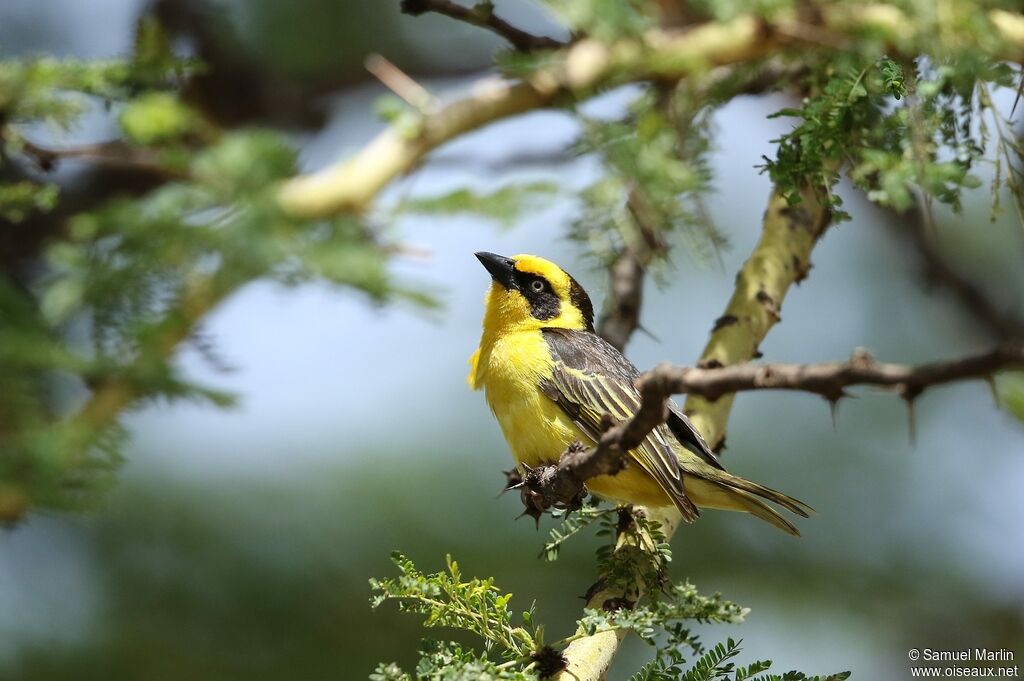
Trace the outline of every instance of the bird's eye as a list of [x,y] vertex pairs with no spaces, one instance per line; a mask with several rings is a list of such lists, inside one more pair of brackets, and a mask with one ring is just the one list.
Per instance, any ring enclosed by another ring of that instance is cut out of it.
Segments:
[[545,285],[543,281],[539,279],[534,279],[531,283],[531,287],[533,291],[538,292],[538,293],[544,291]]

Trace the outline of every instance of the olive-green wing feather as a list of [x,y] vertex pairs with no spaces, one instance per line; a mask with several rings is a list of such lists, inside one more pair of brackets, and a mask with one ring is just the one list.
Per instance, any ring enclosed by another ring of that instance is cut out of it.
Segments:
[[[596,441],[600,436],[602,419],[606,413],[618,422],[632,417],[640,407],[640,397],[633,383],[640,373],[617,350],[595,334],[561,329],[543,329],[544,335],[553,359],[552,376],[540,386],[546,395],[560,406],[581,430]],[[685,519],[692,522],[700,512],[686,494],[683,481],[683,472],[671,443],[674,433],[663,424],[651,432],[640,445],[630,453],[639,465],[657,481],[679,509]],[[672,414],[683,424],[690,424],[684,415]],[[700,443],[704,440],[693,430]]]

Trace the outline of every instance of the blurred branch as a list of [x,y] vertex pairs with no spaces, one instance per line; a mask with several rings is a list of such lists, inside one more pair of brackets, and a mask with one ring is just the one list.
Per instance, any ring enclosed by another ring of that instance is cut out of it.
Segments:
[[[832,213],[811,188],[801,191],[802,202],[791,207],[782,192],[774,191],[765,214],[761,238],[737,276],[735,290],[723,315],[716,323],[698,366],[711,369],[748,361],[757,354],[757,347],[778,320],[780,305],[791,285],[806,276],[812,250],[831,221]],[[576,640],[564,651],[569,666],[556,677],[557,681],[596,681],[603,679],[625,635],[622,630],[599,633]],[[632,419],[606,431],[600,440],[609,456],[615,453],[614,444],[620,448],[632,441],[626,438],[641,437],[663,420],[664,402],[671,390],[656,370],[640,381],[642,407]],[[685,411],[708,441],[721,445],[732,402],[732,394],[713,401],[692,395],[686,401]],[[681,519],[674,509],[648,509],[646,513],[660,522],[667,538],[672,536]],[[588,599],[587,607],[600,609],[607,600],[623,596],[612,589],[600,589]]]
[[520,52],[530,52],[542,49],[556,49],[564,47],[566,43],[549,37],[534,35],[512,25],[495,15],[491,2],[480,2],[471,7],[465,7],[449,0],[402,0],[400,7],[403,13],[416,16],[429,12],[441,14],[456,20],[487,29],[502,37]]
[[560,166],[576,162],[580,157],[573,152],[572,143],[563,147],[556,147],[549,150],[526,150],[514,151],[505,156],[494,158],[482,158],[479,154],[471,152],[444,152],[431,157],[427,162],[431,168],[454,168],[463,170],[469,167],[497,174],[522,169],[529,169],[539,167]]
[[513,82],[494,79],[477,82],[468,97],[455,101],[432,114],[404,120],[386,129],[355,155],[318,172],[293,178],[282,186],[278,201],[286,212],[299,217],[314,218],[363,209],[391,181],[416,166],[425,155],[445,142],[496,121],[550,105],[564,95],[583,95],[601,85],[655,78],[682,78],[704,68],[738,63],[761,56],[783,42],[775,34],[763,35],[761,21],[746,14],[725,23],[711,22],[683,32],[660,32],[614,50],[597,40],[585,39],[565,48],[554,66],[536,72],[528,80]]
[[527,83],[508,83],[494,80],[477,83],[475,94],[447,105],[434,114],[420,116],[412,125],[417,129],[413,132],[396,126],[388,127],[353,157],[316,173],[298,176],[284,183],[279,193],[279,203],[285,211],[295,216],[309,218],[325,217],[348,211],[361,211],[393,180],[414,167],[431,151],[446,142],[497,120],[540,108],[550,102],[550,97]]
[[609,268],[610,287],[605,303],[605,308],[596,332],[617,349],[622,351],[635,330],[639,327],[639,317],[641,309],[645,270],[650,261],[648,257],[642,257],[633,249],[627,246],[623,248]]
[[[471,152],[445,151],[434,155],[426,162],[431,167],[451,167],[463,169],[471,166],[487,172],[500,173],[518,169],[542,166],[559,166],[575,162],[580,158],[574,150],[579,141],[574,140],[565,146],[548,149],[532,149],[513,150],[508,155],[495,158],[482,158],[479,154]],[[806,65],[795,65],[778,62],[769,62],[759,69],[750,77],[734,88],[729,88],[730,92],[742,95],[758,95],[777,88],[788,80],[798,79],[807,73]],[[734,67],[727,66],[716,69],[706,77],[716,86],[724,86],[733,75]]]
[[[635,231],[608,266],[609,280],[608,294],[597,330],[598,335],[622,352],[635,331],[640,328],[640,313],[643,302],[644,273],[653,261],[666,256],[670,248],[663,237],[664,227],[643,186],[636,182],[630,189],[626,204],[631,216]],[[702,78],[696,90],[687,90],[686,96],[701,101],[715,100],[717,93],[727,89],[731,97],[740,94],[759,94],[782,85],[805,73],[808,67],[775,60],[769,60],[737,82],[735,69],[728,67],[718,67]],[[670,119],[677,118],[672,101],[677,94],[675,85],[659,84],[660,104]]]
[[[889,5],[842,5],[823,6],[812,27],[799,17],[784,16],[769,23],[753,15],[742,15],[724,22],[711,21],[683,30],[659,30],[609,45],[593,39],[582,39],[559,50],[552,66],[536,71],[524,82],[484,81],[477,84],[470,96],[454,102],[432,114],[403,120],[384,131],[354,156],[312,174],[295,177],[283,185],[278,199],[283,209],[294,216],[312,218],[362,210],[391,181],[416,166],[426,154],[451,139],[498,120],[551,105],[563,96],[583,96],[599,87],[646,80],[679,80],[715,67],[750,62],[783,47],[802,47],[812,52],[842,47],[846,34],[856,35],[868,28],[884,41],[894,56],[901,54],[900,45],[911,44],[913,25],[899,8]],[[1024,51],[1023,19],[1006,11],[994,10],[987,16],[996,34],[1005,43],[998,46],[996,58],[1019,60]]]
[[142,171],[165,177],[178,177],[184,174],[175,171],[160,161],[157,153],[148,148],[131,145],[119,140],[59,148],[46,147],[23,139],[20,142],[20,151],[32,160],[41,171],[48,172],[54,171],[61,160],[80,160],[97,165],[121,169]]
[[993,337],[1002,340],[1024,337],[1024,319],[1007,310],[1001,310],[983,288],[957,270],[940,251],[929,234],[929,224],[921,204],[917,205],[894,221],[898,232],[908,238],[923,263],[923,274],[928,284],[941,286],[949,291],[962,309]]
[[[634,332],[641,327],[640,320],[646,269],[655,261],[666,256],[669,248],[663,236],[665,229],[662,220],[642,186],[635,182],[628,193],[626,204],[635,230],[618,251],[609,266],[609,291],[596,332],[621,352]],[[770,60],[738,80],[735,68],[725,66],[717,67],[703,77],[696,91],[687,90],[687,96],[697,101],[714,101],[716,93],[727,89],[731,96],[743,94],[759,94],[775,88],[808,71],[806,65],[792,65],[776,60]],[[674,120],[677,116],[672,105],[673,97],[677,96],[675,84],[659,83],[660,105],[668,118]]]
[[636,238],[623,246],[609,268],[610,286],[605,308],[596,332],[621,352],[633,333],[640,326],[639,317],[641,311],[645,271],[655,257],[665,252],[667,248],[660,236],[662,231],[655,212],[651,208],[642,188],[635,184],[627,197],[627,206],[636,227]]

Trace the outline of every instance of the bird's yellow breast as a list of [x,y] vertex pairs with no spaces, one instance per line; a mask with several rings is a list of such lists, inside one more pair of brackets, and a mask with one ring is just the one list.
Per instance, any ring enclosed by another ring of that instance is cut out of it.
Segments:
[[[556,462],[568,446],[577,441],[589,446],[596,443],[578,428],[558,405],[540,391],[543,381],[551,378],[552,359],[542,332],[535,330],[506,332],[497,337],[485,338],[477,352],[471,359],[470,385],[475,389],[484,389],[488,404],[499,423],[516,461],[531,466]],[[637,466],[630,466],[615,476],[599,476],[588,481],[588,487],[601,496],[615,500],[654,506],[670,505],[671,501],[650,475]]]
[[577,440],[586,443],[592,441],[576,427],[555,403],[542,393],[539,387],[544,380],[550,379],[552,359],[542,334],[537,330],[507,333],[481,346],[475,369],[475,387],[484,389],[487,401],[499,424],[516,460],[530,466],[555,461],[568,445]]

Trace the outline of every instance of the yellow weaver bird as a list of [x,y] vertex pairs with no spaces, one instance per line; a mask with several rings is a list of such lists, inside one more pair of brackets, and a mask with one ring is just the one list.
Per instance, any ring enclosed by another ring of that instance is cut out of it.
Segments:
[[[486,296],[481,342],[470,361],[469,383],[474,390],[482,388],[517,462],[532,467],[555,462],[572,442],[593,446],[600,436],[602,418],[606,413],[616,420],[627,420],[639,409],[640,395],[633,385],[640,372],[616,349],[594,333],[592,301],[577,281],[554,263],[532,255],[503,256],[482,252],[475,254],[493,278]],[[691,522],[699,516],[698,507],[746,511],[791,534],[799,534],[795,526],[764,499],[806,518],[810,508],[792,497],[727,472],[693,424],[673,402],[669,404],[669,418],[630,453],[627,467],[616,475],[597,476],[586,483],[591,492],[609,500],[652,507],[676,506],[684,519]]]

